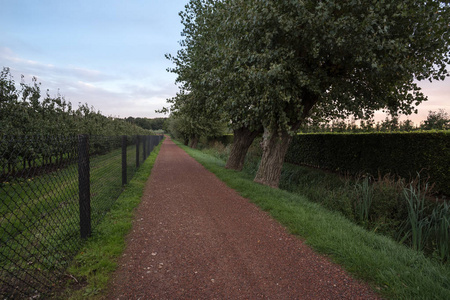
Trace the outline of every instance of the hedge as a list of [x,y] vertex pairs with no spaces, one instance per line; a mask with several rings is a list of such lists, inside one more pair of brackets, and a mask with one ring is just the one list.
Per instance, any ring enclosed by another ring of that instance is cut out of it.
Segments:
[[[380,173],[383,175],[388,174],[397,175],[407,179],[415,177],[419,171],[422,178],[429,177],[430,182],[435,183],[435,190],[450,196],[450,131],[427,131],[423,132],[363,133],[308,133],[295,136],[286,155],[285,161],[290,163],[307,165],[338,172],[354,174],[368,173],[375,176]],[[232,143],[234,135],[226,135],[212,139],[227,145]]]
[[424,132],[368,133],[353,134],[345,133],[301,134],[295,136],[284,161],[291,163],[309,165],[338,172],[355,174],[362,173],[368,173],[373,175],[390,173],[406,178],[415,177],[419,171],[422,178],[429,176],[429,181],[435,183],[435,190],[450,195],[450,131],[438,131],[434,132]]

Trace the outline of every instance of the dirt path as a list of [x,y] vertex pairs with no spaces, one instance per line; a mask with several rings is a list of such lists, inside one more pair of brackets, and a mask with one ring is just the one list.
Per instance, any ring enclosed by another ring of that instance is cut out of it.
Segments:
[[317,299],[373,299],[377,296],[365,285],[352,278],[340,267],[314,252],[299,239],[287,233],[285,229],[264,212],[229,188],[167,138],[163,144],[146,187],[142,201],[137,211],[132,230],[127,239],[127,248],[114,275],[107,299]]

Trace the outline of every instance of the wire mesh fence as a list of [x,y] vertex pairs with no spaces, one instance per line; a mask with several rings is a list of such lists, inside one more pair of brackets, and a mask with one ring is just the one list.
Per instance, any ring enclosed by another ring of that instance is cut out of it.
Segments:
[[137,168],[161,140],[163,136],[117,136],[113,137],[95,136],[27,136],[13,137],[3,136],[0,141],[0,292],[4,299],[44,296],[61,280],[65,270],[73,257],[81,247],[83,239],[91,234],[92,228],[99,223],[121,193],[125,183],[129,182]]

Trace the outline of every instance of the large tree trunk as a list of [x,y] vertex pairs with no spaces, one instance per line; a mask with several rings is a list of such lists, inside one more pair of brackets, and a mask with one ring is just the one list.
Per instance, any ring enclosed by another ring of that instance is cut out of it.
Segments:
[[190,147],[194,149],[196,149],[199,141],[199,137],[197,135],[193,135],[192,137],[191,135],[190,142]]
[[265,130],[262,143],[263,152],[259,168],[255,177],[254,181],[266,185],[277,188],[279,184],[284,159],[290,144],[292,140],[292,136],[284,130],[280,135],[275,132],[270,132]]
[[[263,152],[259,168],[255,177],[254,181],[266,185],[277,188],[279,184],[280,178],[285,156],[293,137],[284,129],[281,133],[275,132],[271,132],[264,127],[264,132],[262,144],[262,148]],[[316,94],[306,89],[303,89],[303,107],[300,118],[290,124],[290,129],[295,133],[309,114],[311,109],[319,101],[319,95]]]
[[253,141],[258,135],[262,131],[258,130],[252,131],[245,127],[234,130],[234,139],[231,150],[230,155],[225,166],[227,169],[231,169],[240,171],[242,170],[247,152]]

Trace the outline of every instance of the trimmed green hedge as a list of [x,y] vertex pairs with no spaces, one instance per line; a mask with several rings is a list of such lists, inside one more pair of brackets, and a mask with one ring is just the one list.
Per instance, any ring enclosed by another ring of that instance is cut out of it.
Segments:
[[422,178],[429,176],[431,181],[436,184],[435,189],[450,196],[450,131],[440,131],[438,132],[386,133],[374,133],[352,134],[345,133],[311,134],[302,134],[295,136],[288,151],[285,161],[296,164],[304,164],[340,172],[348,172],[353,174],[362,173],[369,173],[373,175],[391,173],[406,178],[415,177],[420,170]]

